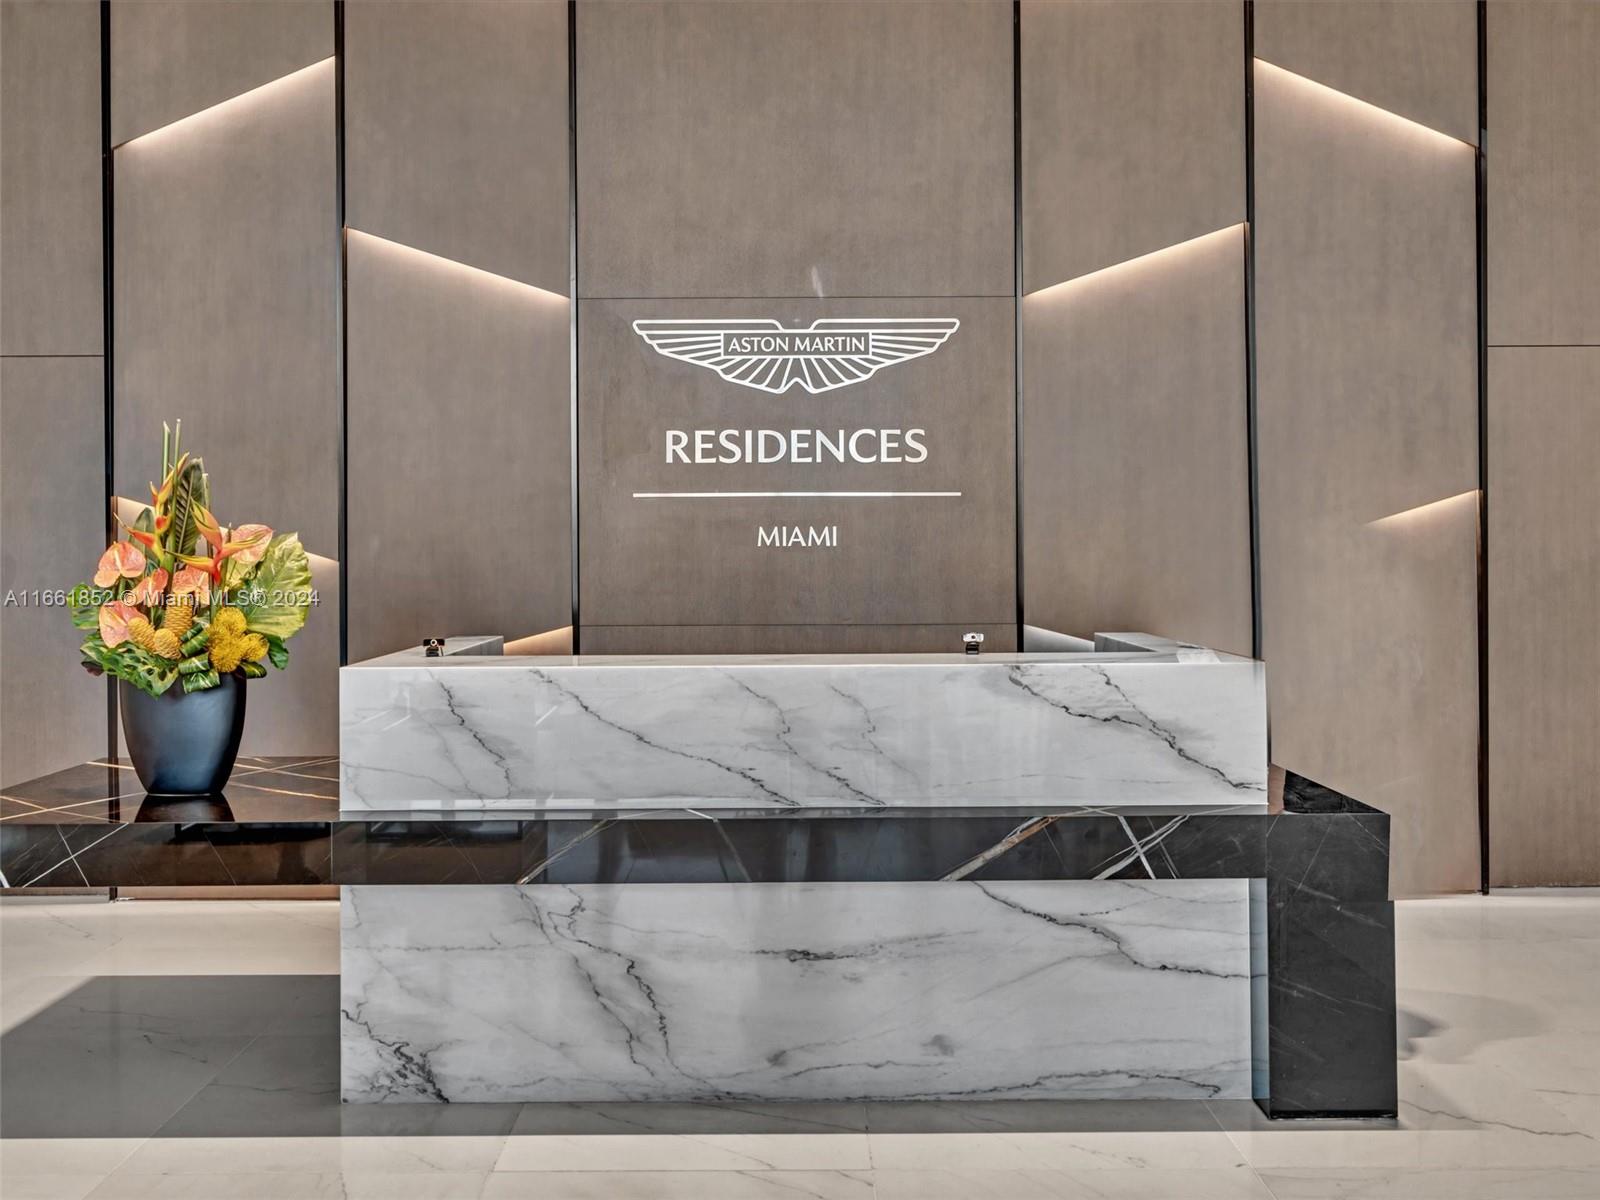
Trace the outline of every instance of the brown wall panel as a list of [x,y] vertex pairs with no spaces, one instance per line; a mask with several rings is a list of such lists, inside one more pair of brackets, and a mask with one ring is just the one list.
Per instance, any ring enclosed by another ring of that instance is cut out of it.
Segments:
[[116,150],[115,385],[119,494],[138,498],[158,466],[161,420],[184,417],[188,445],[204,450],[223,519],[263,521],[279,529],[297,529],[310,551],[337,554],[339,377],[337,315],[339,245],[332,63],[252,96],[250,102],[209,113]]
[[579,285],[584,297],[1009,295],[1013,292],[1012,7],[992,0],[843,4],[806,0],[748,4],[587,0],[577,6]]
[[39,595],[88,579],[104,546],[104,392],[101,204],[100,25],[97,5],[7,0],[0,6],[0,354],[0,496],[0,591],[8,600],[0,614],[0,784],[10,785],[106,753],[106,682],[81,671],[77,648],[83,639],[64,608]]
[[1269,62],[1469,143],[1478,141],[1477,48],[1477,5],[1474,0],[1257,0],[1254,12],[1255,54]]
[[[103,361],[99,358],[6,357],[0,360],[0,501],[4,529],[0,541],[0,595],[68,588],[90,577],[105,546],[103,506]],[[38,606],[31,601],[0,607],[0,655],[4,665],[0,701],[0,784],[13,784],[107,753],[106,683],[80,669],[78,647],[84,639],[62,606]]]
[[1478,883],[1475,497],[1477,482],[1474,155],[1470,147],[1260,64],[1256,74],[1257,323],[1262,606],[1276,761],[1392,813],[1394,885],[1400,894],[1469,889]]
[[1248,655],[1251,650],[1250,543],[1245,372],[1243,226],[1237,226],[1181,246],[1034,294],[1023,300],[1022,510],[1024,614],[1029,623],[1087,638],[1100,630],[1138,629]]
[[99,15],[96,5],[8,0],[0,8],[0,209],[0,355],[99,355],[103,350]]
[[353,232],[349,241],[349,511],[350,659],[361,660],[419,642],[427,636],[478,630],[514,638],[570,623],[569,302],[561,297]]
[[[583,302],[579,325],[582,404],[579,457],[582,622],[588,625],[813,624],[991,624],[1014,620],[1013,461],[1013,305],[1010,300],[791,301],[759,312],[792,328],[822,317],[955,317],[962,325],[933,354],[884,368],[863,382],[814,395],[797,388],[776,396],[724,381],[711,369],[658,355],[630,326],[637,319],[747,316],[750,302]],[[666,461],[666,429],[904,429],[926,428],[926,462],[890,464],[698,464]],[[960,497],[904,498],[634,499],[634,491],[960,490]],[[759,527],[838,525],[838,547],[757,547]]]
[[[118,494],[139,497],[158,468],[161,421],[183,418],[186,444],[205,455],[219,518],[230,523],[251,520],[298,532],[309,551],[330,557],[338,554],[340,386],[338,368],[339,239],[334,115],[334,73],[331,61],[116,150],[114,379]],[[337,604],[324,602],[293,645],[290,671],[253,690],[245,751],[257,753],[319,753],[336,741]]]
[[1595,627],[1600,605],[1600,476],[1595,469],[1595,449],[1600,446],[1600,347],[1491,349],[1489,353],[1489,638],[1491,877],[1495,886],[1593,884],[1600,879],[1600,739],[1600,638]]
[[569,280],[569,150],[567,5],[561,0],[485,0],[394,3],[389,0],[354,0],[345,7],[346,220],[354,228],[565,295]]
[[1507,345],[1600,344],[1600,90],[1600,3],[1498,3],[1488,5],[1488,89],[1493,139],[1487,162],[1489,343]]
[[1245,218],[1244,77],[1243,12],[1237,0],[1074,2],[1023,0],[1021,29],[1024,286],[1032,291],[1235,224]]
[[328,0],[114,0],[111,13],[112,145],[117,145],[305,67],[334,54],[334,14]]

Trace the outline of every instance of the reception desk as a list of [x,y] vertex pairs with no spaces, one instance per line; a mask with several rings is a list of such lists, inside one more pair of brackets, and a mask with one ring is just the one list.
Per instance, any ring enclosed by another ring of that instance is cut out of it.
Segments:
[[[435,661],[409,654],[344,669],[345,760],[241,760],[224,796],[187,800],[143,796],[126,764],[84,764],[0,796],[0,885],[15,887],[338,883],[342,888],[342,1066],[345,1097],[376,1101],[1254,1097],[1271,1116],[1383,1116],[1395,1112],[1394,948],[1386,815],[1293,774],[1268,797],[1259,664],[1131,635],[1102,639],[1098,653],[958,659],[499,660],[497,639],[452,643],[487,653]],[[646,674],[652,701],[631,708],[621,680]]]
[[[1086,653],[702,658],[505,658],[495,638],[451,639],[440,658],[409,651],[343,669],[341,687],[341,816],[361,823],[342,848],[343,1095],[361,1101],[809,1100],[1003,1098],[1257,1098],[1275,1114],[1394,1112],[1392,918],[1386,895],[1387,818],[1301,780],[1293,783],[1294,818],[1280,827],[1268,801],[1263,667],[1257,662],[1140,635],[1114,634]],[[461,864],[498,836],[503,855],[465,872]],[[434,846],[432,879],[417,843]]]

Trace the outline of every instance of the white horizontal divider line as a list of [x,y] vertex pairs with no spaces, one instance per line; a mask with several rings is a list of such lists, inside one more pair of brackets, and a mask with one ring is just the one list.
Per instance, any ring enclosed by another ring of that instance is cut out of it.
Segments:
[[631,495],[636,499],[665,499],[670,498],[689,499],[756,498],[905,498],[962,497],[961,491],[707,491],[703,492],[635,492]]

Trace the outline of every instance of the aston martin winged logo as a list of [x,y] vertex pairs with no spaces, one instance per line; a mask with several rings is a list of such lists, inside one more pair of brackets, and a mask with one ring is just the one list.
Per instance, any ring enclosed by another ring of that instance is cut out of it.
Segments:
[[961,324],[956,318],[905,319],[895,318],[852,319],[820,319],[803,329],[790,329],[771,319],[674,319],[633,321],[633,329],[662,355],[708,368],[729,382],[780,395],[797,385],[814,395],[864,381],[882,368],[935,352]]

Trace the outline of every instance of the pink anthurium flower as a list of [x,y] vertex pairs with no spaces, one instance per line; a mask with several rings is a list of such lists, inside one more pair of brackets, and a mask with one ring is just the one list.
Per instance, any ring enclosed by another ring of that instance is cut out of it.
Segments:
[[227,535],[228,544],[241,547],[233,553],[243,564],[255,564],[261,560],[274,533],[270,527],[260,524],[246,524],[233,528]]
[[124,598],[127,603],[149,607],[159,604],[165,592],[169,573],[164,569],[158,568],[140,581]]
[[103,588],[112,586],[120,578],[138,578],[145,570],[146,560],[142,551],[131,543],[117,542],[110,545],[100,558],[93,580],[95,586]]
[[113,648],[127,640],[129,635],[128,624],[131,619],[139,615],[135,608],[119,600],[102,605],[98,611],[98,621],[101,637],[106,646]]
[[193,566],[184,566],[174,575],[172,591],[174,595],[194,594],[198,604],[207,604],[210,600],[210,578],[207,572]]

